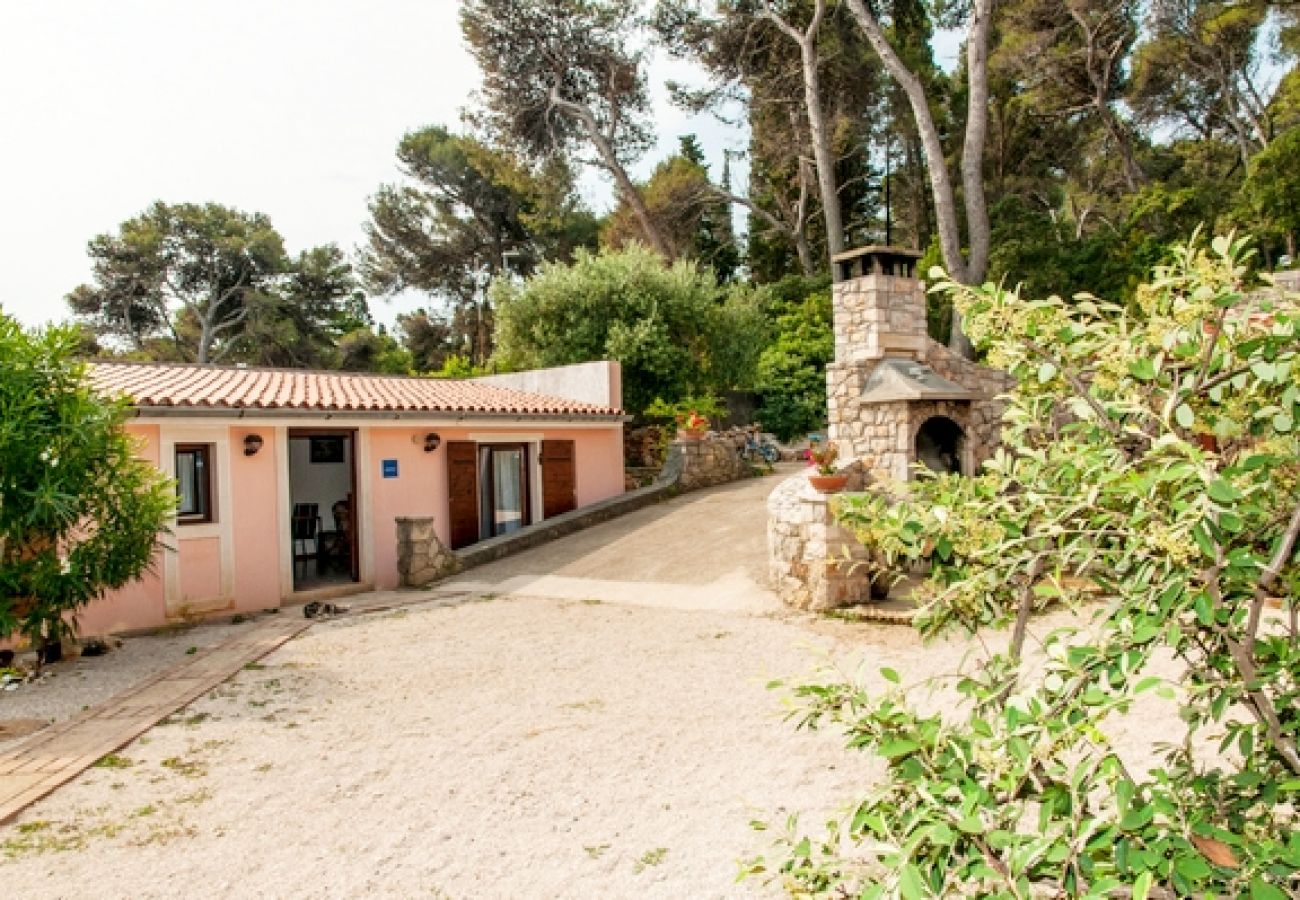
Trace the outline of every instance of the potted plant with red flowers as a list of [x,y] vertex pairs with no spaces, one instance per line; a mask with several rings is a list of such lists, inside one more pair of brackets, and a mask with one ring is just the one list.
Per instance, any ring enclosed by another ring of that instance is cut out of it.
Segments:
[[843,490],[848,483],[848,474],[837,471],[835,464],[838,458],[838,449],[835,445],[814,443],[808,452],[809,464],[817,470],[808,479],[815,490],[823,493],[835,493]]
[[678,415],[677,420],[678,428],[677,432],[678,436],[684,439],[697,441],[704,438],[709,428],[709,419],[694,410]]

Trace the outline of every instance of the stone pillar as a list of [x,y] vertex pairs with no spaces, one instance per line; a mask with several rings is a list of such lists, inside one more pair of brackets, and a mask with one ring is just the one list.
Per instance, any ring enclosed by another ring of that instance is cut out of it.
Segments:
[[396,524],[398,551],[398,569],[401,587],[425,587],[454,573],[460,569],[458,558],[436,536],[433,517],[397,517]]
[[[768,500],[768,543],[769,579],[772,587],[784,603],[794,608],[819,611],[870,602],[873,573],[869,565],[870,553],[854,536],[835,521],[831,504],[834,495],[822,494],[812,489],[805,472],[786,480],[773,491]],[[859,468],[850,473],[860,481],[862,476]]]

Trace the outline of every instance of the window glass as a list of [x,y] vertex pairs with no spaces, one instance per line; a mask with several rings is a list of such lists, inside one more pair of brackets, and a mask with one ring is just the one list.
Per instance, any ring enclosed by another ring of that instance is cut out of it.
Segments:
[[176,449],[175,468],[178,499],[178,516],[182,521],[197,522],[211,521],[212,517],[210,498],[210,454],[208,445],[178,445]]

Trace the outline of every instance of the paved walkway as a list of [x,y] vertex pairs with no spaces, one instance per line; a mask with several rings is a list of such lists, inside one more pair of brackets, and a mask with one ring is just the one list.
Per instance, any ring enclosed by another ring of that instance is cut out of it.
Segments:
[[776,474],[685,494],[523,553],[469,570],[443,583],[439,588],[485,594],[626,603],[667,608],[764,612],[782,608],[767,584],[766,498],[784,478],[801,469],[803,465],[783,465]]
[[[525,552],[466,572],[426,592],[384,591],[344,599],[355,614],[425,602],[458,602],[468,595],[519,596],[624,603],[661,608],[766,612],[781,606],[766,584],[766,497],[787,471],[773,477],[757,478],[687,494]],[[67,721],[46,728],[0,755],[0,825],[94,764],[308,628],[312,623],[294,614],[269,618],[255,627],[176,666]]]
[[119,694],[114,698],[64,722],[48,727],[0,755],[0,825],[9,821],[22,810],[80,774],[105,755],[119,749],[162,720],[305,630],[313,623],[300,617],[279,616],[269,618],[255,627]]

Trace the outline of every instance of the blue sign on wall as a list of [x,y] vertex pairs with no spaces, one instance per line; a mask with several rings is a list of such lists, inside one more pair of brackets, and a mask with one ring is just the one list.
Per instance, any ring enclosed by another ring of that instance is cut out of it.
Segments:
[[398,478],[398,459],[384,459],[382,462],[382,477],[386,479],[391,478]]

